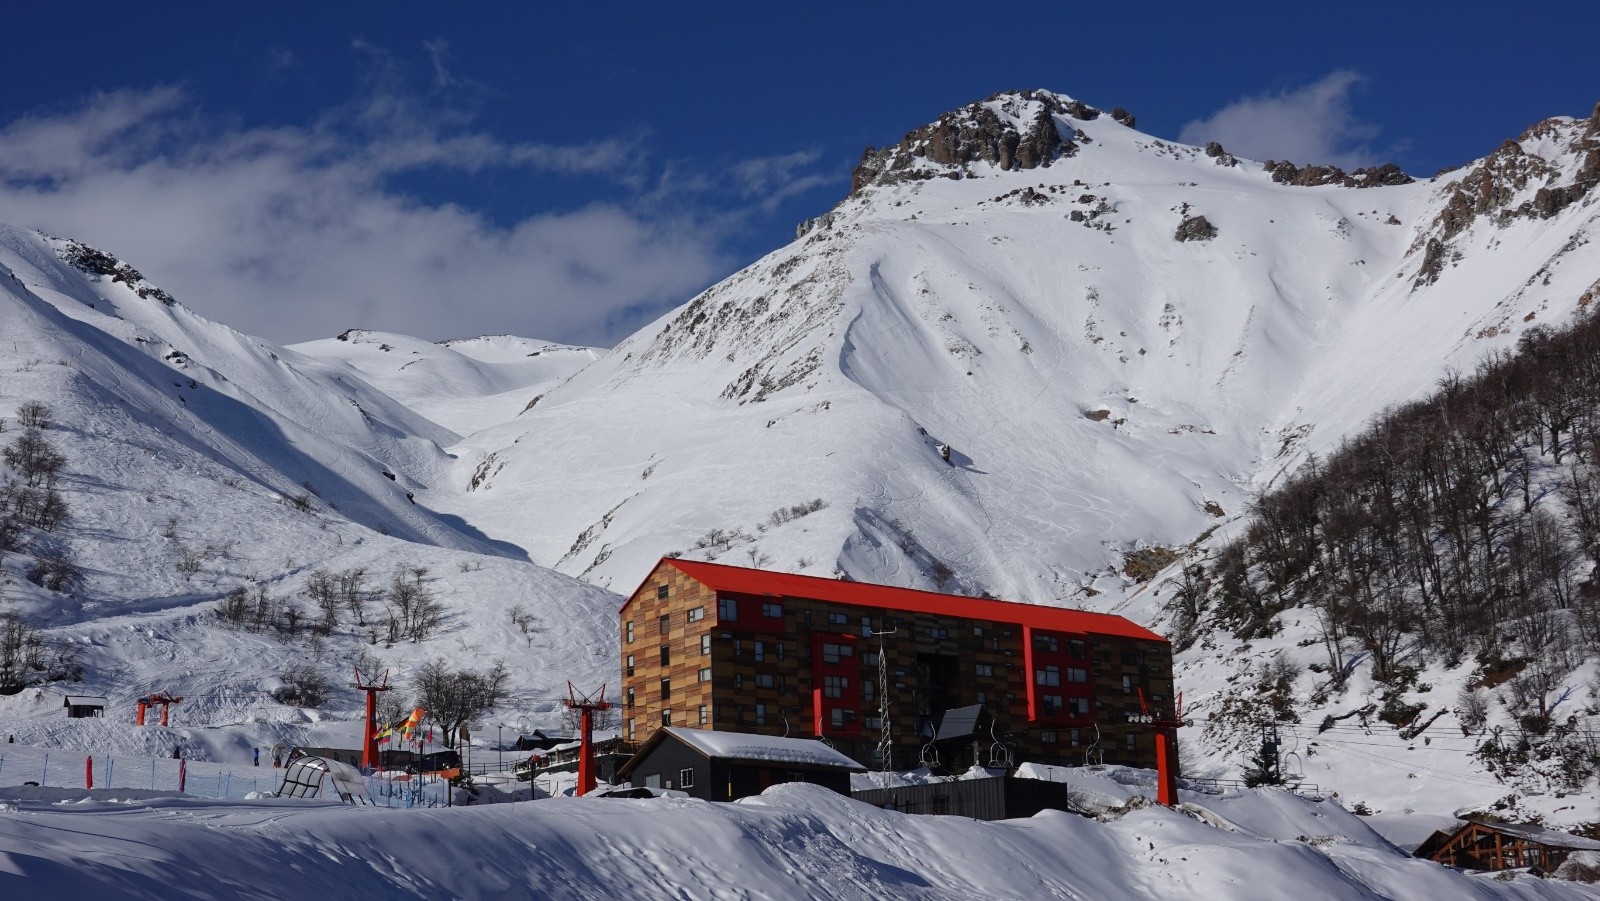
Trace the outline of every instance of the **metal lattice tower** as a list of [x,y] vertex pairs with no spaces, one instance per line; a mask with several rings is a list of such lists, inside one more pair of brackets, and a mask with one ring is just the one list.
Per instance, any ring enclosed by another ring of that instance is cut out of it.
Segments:
[[[889,684],[885,636],[895,634],[895,630],[877,630],[872,634],[879,638],[879,713],[881,733],[878,749],[883,774],[887,774],[893,772]],[[886,778],[883,784],[888,785]]]

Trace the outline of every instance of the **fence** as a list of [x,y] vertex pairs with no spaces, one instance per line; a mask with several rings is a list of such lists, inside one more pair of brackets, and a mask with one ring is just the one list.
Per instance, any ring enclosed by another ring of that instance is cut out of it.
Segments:
[[191,796],[222,799],[243,799],[254,792],[270,793],[276,790],[282,774],[278,770],[174,759],[124,756],[94,756],[67,750],[44,750],[7,744],[0,752],[0,785],[72,789],[117,789],[167,793],[182,792]]

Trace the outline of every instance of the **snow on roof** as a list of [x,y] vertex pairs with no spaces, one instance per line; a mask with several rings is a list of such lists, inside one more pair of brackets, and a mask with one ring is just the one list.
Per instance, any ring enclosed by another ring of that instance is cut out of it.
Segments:
[[818,740],[780,737],[723,731],[692,729],[677,727],[664,727],[663,731],[678,739],[705,756],[744,761],[777,762],[819,766],[846,768],[856,771],[865,771],[864,766]]
[[1533,825],[1483,822],[1481,825],[1499,832],[1523,838],[1545,845],[1561,848],[1581,850],[1600,850],[1600,840],[1589,839],[1562,832]]
[[98,696],[78,696],[66,695],[63,706],[106,706],[108,700],[104,697]]
[[1122,616],[992,599],[975,598],[859,582],[768,571],[676,558],[662,558],[661,563],[673,566],[716,591],[763,596],[803,598],[895,610],[1012,623],[1065,632],[1091,633],[1162,642],[1166,639]]

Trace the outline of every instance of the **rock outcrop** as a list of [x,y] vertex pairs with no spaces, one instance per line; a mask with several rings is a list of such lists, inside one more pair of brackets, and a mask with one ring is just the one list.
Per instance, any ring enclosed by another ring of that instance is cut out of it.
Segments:
[[1100,111],[1081,102],[1042,90],[999,94],[941,115],[936,121],[907,134],[896,146],[879,149],[868,147],[852,175],[851,197],[869,186],[940,177],[961,178],[974,163],[988,163],[1006,171],[1047,167],[1060,157],[1069,157],[1077,153],[1076,129],[1062,119],[1090,120],[1099,116]]
[[1201,214],[1184,218],[1175,233],[1175,240],[1180,242],[1209,240],[1217,236],[1217,229]]
[[1369,168],[1364,167],[1348,173],[1338,166],[1326,165],[1309,165],[1302,167],[1287,161],[1268,160],[1263,167],[1276,183],[1306,187],[1329,185],[1358,188],[1409,184],[1415,180],[1392,162]]

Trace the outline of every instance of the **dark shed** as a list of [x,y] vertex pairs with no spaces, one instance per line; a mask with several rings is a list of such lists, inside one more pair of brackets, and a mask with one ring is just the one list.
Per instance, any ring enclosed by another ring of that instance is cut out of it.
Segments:
[[636,786],[681,790],[690,796],[713,801],[727,801],[758,794],[774,784],[793,782],[813,783],[848,796],[850,792],[850,774],[865,771],[864,767],[820,741],[720,731],[665,727],[654,732],[649,740],[617,773],[618,781],[626,780]]
[[99,696],[69,696],[64,697],[63,707],[67,710],[68,718],[75,718],[102,717],[104,709],[107,703],[107,699]]

